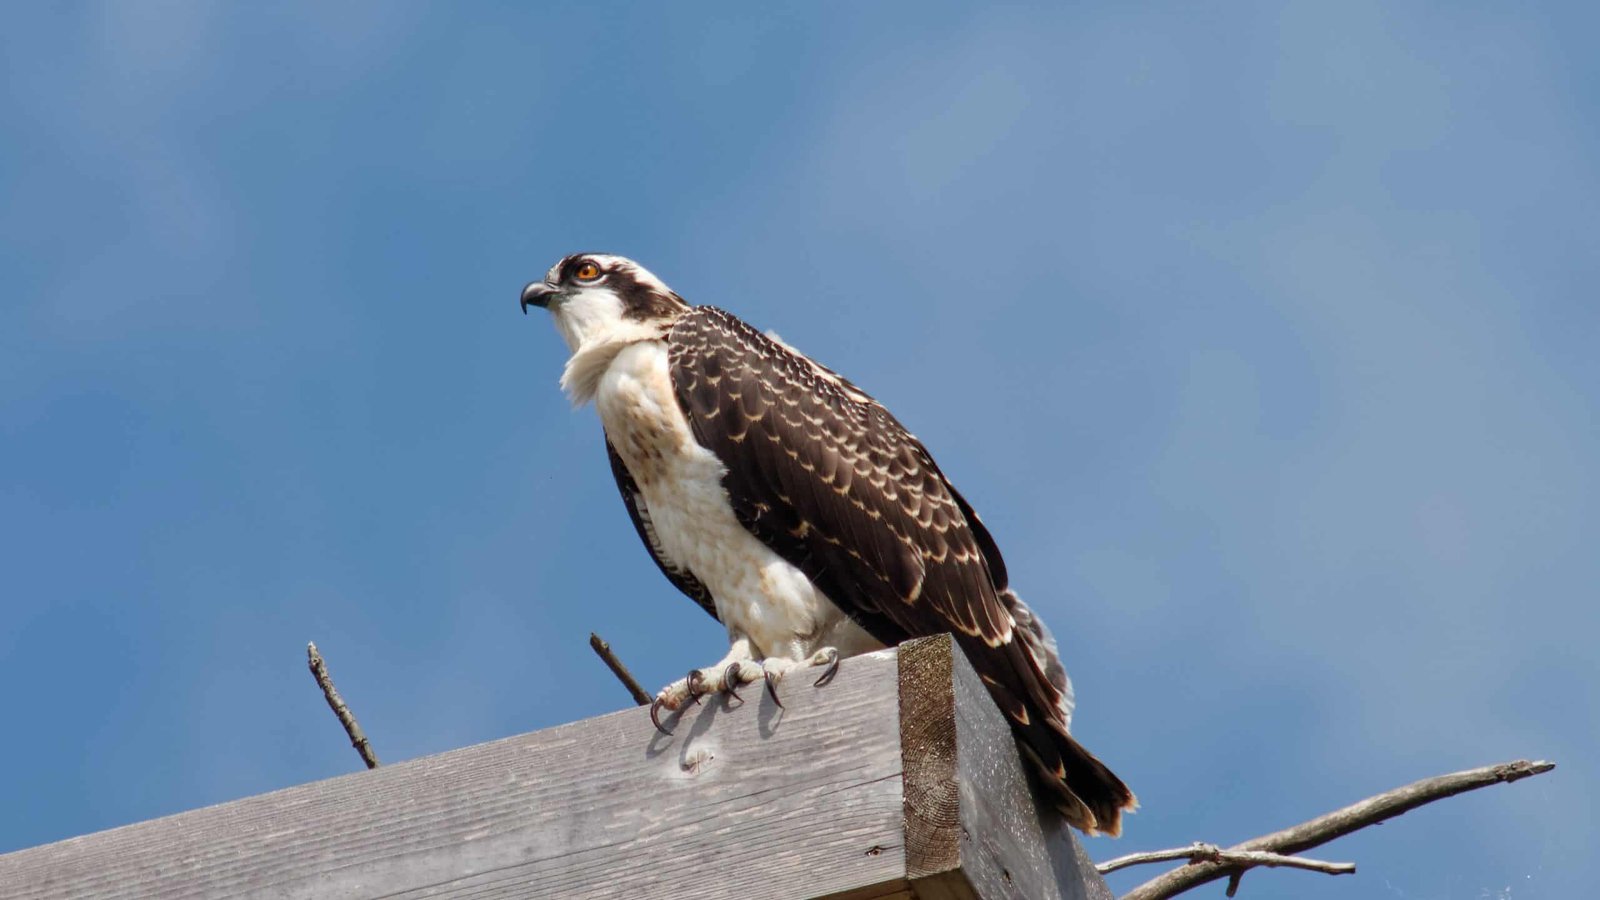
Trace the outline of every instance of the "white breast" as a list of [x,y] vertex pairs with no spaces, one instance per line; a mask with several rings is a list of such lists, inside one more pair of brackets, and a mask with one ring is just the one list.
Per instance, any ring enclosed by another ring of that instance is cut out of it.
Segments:
[[719,617],[733,637],[748,637],[761,655],[802,659],[824,646],[832,646],[847,656],[882,646],[846,616],[799,571],[751,535],[736,519],[722,482],[725,469],[714,454],[697,443],[678,405],[671,385],[666,345],[659,340],[634,343],[617,353],[599,380],[595,400],[606,434],[639,486],[661,550],[670,562],[693,573],[711,592]]

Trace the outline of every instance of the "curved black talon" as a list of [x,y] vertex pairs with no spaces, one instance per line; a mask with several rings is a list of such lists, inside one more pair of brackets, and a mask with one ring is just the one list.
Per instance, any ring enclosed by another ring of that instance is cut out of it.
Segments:
[[771,672],[763,671],[766,691],[776,705],[781,709],[785,708],[778,696],[776,689],[776,679]]
[[704,675],[701,669],[694,669],[689,671],[686,680],[690,697],[697,706],[700,702],[700,698],[705,692],[703,688],[704,680]]
[[673,732],[661,724],[659,717],[659,711],[662,705],[662,699],[658,696],[650,705],[650,718],[656,729],[667,736],[671,736]]
[[739,663],[733,662],[728,665],[724,671],[724,680],[723,693],[737,700],[742,705],[744,700],[737,692],[740,669]]
[[818,678],[814,683],[814,686],[821,686],[832,680],[840,665],[840,657],[836,652],[830,662],[827,668]]

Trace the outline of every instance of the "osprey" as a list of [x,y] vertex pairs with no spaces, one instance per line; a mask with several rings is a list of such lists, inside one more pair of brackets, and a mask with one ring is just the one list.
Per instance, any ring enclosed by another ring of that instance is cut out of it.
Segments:
[[521,293],[521,306],[547,308],[571,352],[560,381],[576,405],[593,401],[601,418],[611,469],[637,533],[668,580],[726,626],[731,646],[726,658],[664,688],[651,706],[651,719],[710,692],[730,693],[762,679],[776,702],[775,682],[796,668],[819,667],[825,682],[840,659],[922,636],[952,632],[1011,724],[1021,750],[1034,764],[1050,800],[1073,825],[1088,833],[1120,834],[1122,812],[1137,805],[1127,786],[1068,733],[1074,697],[1050,631],[1009,586],[1005,564],[991,534],[920,443],[881,405],[845,378],[719,308],[690,305],[644,268],[622,257],[585,253],[566,257]]

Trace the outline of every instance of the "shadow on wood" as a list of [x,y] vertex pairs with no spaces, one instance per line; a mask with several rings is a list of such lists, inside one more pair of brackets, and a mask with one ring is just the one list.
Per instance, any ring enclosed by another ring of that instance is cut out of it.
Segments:
[[644,709],[631,710],[0,856],[0,895],[25,900],[154,897],[384,898],[665,897],[702,898],[938,898],[1109,900],[1109,891],[1055,812],[1036,808],[1008,727],[967,662],[946,636],[844,661],[837,677],[821,689],[798,677],[781,684],[782,710],[760,690],[748,690],[745,705],[708,699],[676,720],[672,737],[655,732]]

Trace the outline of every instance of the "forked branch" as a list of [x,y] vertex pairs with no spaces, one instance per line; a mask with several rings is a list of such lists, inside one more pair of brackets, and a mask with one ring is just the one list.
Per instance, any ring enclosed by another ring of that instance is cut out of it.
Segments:
[[1297,868],[1331,874],[1350,874],[1356,871],[1355,863],[1330,862],[1263,851],[1229,850],[1216,845],[1198,842],[1185,848],[1131,854],[1098,864],[1097,869],[1103,875],[1129,866],[1182,859],[1192,863],[1205,862],[1220,862],[1246,867],[1260,866]]
[[1352,864],[1323,863],[1291,856],[1370,825],[1374,825],[1431,802],[1491,785],[1512,782],[1553,770],[1552,762],[1519,760],[1425,779],[1375,796],[1292,827],[1237,844],[1226,849],[1199,844],[1187,848],[1121,857],[1099,866],[1102,873],[1138,863],[1187,858],[1190,863],[1144,883],[1123,896],[1122,900],[1165,900],[1203,884],[1229,877],[1228,896],[1232,897],[1244,872],[1261,865],[1291,866],[1336,874],[1355,870]]

